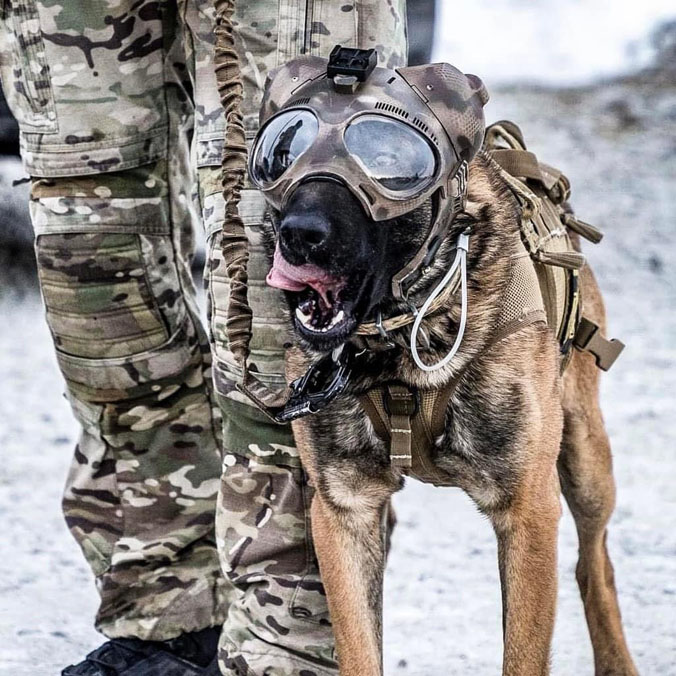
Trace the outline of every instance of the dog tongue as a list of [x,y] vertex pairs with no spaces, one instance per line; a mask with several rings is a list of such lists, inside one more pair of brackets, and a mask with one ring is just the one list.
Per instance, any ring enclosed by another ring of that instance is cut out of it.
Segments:
[[307,264],[299,266],[292,265],[284,259],[278,245],[274,254],[272,267],[267,276],[266,281],[269,286],[285,290],[297,292],[310,286],[319,294],[329,309],[332,305],[328,295],[329,290],[334,291],[334,301],[338,286],[342,286],[340,281],[318,266]]

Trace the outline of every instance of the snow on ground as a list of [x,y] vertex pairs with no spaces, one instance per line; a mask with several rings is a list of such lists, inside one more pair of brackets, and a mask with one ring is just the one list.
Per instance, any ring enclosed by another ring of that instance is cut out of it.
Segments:
[[[607,235],[602,245],[585,247],[606,296],[612,334],[629,344],[618,363],[603,379],[603,404],[614,451],[618,496],[609,539],[628,639],[642,675],[676,675],[676,487],[676,397],[673,383],[676,358],[676,274],[674,270],[676,194],[676,91],[668,88],[658,92],[644,85],[616,85],[599,88],[554,91],[520,88],[494,92],[488,115],[491,120],[507,117],[519,121],[532,148],[544,161],[564,169],[573,184],[573,203],[580,217],[600,226]],[[65,403],[37,293],[29,290],[22,299],[0,284],[0,517],[2,525],[0,568],[0,676],[54,676],[63,665],[77,660],[102,640],[91,628],[96,602],[93,580],[61,519],[59,501],[76,431]],[[498,674],[501,655],[501,617],[495,541],[490,527],[461,492],[411,483],[395,498],[399,519],[386,579],[385,628],[386,675]],[[561,524],[559,609],[553,652],[554,675],[592,674],[592,657],[574,577],[576,542],[572,518],[566,510]]]

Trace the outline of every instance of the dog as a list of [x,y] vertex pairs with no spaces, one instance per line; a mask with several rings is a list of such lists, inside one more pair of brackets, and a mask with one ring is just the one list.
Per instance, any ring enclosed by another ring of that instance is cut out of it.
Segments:
[[[440,388],[455,378],[457,382],[446,411],[443,433],[435,440],[433,460],[492,522],[497,538],[502,595],[504,640],[503,675],[540,676],[549,673],[550,648],[556,609],[557,577],[557,541],[561,491],[572,511],[579,536],[579,558],[576,575],[592,640],[596,675],[632,676],[637,674],[624,637],[611,563],[606,546],[606,528],[616,502],[611,452],[599,405],[599,374],[591,355],[575,350],[562,376],[559,347],[552,330],[543,322],[532,323],[496,342],[489,341],[510,272],[508,251],[520,225],[517,200],[485,152],[480,151],[470,163],[465,208],[450,224],[433,262],[408,295],[417,307],[450,266],[459,234],[471,227],[472,244],[467,255],[468,312],[465,336],[453,360],[443,368],[430,373],[418,369],[407,348],[411,326],[389,332],[394,348],[357,353],[347,388],[321,412],[294,421],[293,428],[303,465],[315,490],[311,509],[312,533],[329,606],[342,676],[379,676],[382,672],[382,589],[389,531],[393,522],[390,499],[404,484],[402,472],[392,465],[387,448],[366,413],[359,396],[382,383],[396,381],[419,389]],[[372,221],[348,187],[322,177],[299,184],[282,210],[272,209],[266,235],[273,273],[288,277],[295,268],[313,271],[309,283],[284,292],[296,345],[287,353],[287,376],[292,379],[304,373],[315,360],[351,340],[357,327],[379,306],[386,317],[406,312],[409,308],[390,294],[391,278],[423,243],[430,226],[432,207],[428,202],[390,221]],[[458,294],[449,297],[441,310],[421,323],[428,340],[426,358],[433,362],[447,354],[457,335],[461,308]],[[604,302],[590,267],[584,265],[579,278],[585,316],[605,329]],[[579,239],[572,233],[573,244],[579,251]]]

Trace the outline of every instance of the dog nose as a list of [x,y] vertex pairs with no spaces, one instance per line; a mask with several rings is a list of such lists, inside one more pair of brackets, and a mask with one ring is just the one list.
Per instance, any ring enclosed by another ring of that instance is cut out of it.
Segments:
[[327,242],[330,234],[330,224],[315,213],[296,213],[287,215],[281,222],[279,235],[283,246],[297,254],[310,253],[319,249]]

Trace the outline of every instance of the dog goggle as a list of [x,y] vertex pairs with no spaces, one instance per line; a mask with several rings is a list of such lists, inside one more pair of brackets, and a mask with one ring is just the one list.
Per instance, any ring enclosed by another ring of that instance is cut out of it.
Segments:
[[282,211],[294,190],[303,182],[317,177],[339,180],[350,190],[373,221],[385,221],[406,214],[432,199],[433,209],[431,228],[423,245],[392,279],[392,293],[396,299],[405,299],[409,290],[435,252],[442,235],[464,203],[467,165],[481,146],[484,132],[483,106],[489,97],[478,77],[464,74],[449,64],[435,64],[392,70],[375,66],[375,53],[337,47],[338,61],[312,57],[299,58],[269,73],[261,109],[261,127],[249,156],[249,174],[273,208]]
[[[346,170],[353,181],[359,176],[360,183],[369,182],[365,190],[384,193],[393,199],[405,199],[422,192],[432,184],[439,168],[438,154],[428,139],[414,128],[402,121],[382,115],[364,113],[353,117],[344,124],[331,126],[323,132],[335,148],[334,156],[343,155],[341,163],[333,162],[330,171]],[[258,188],[265,189],[273,186],[293,164],[304,162],[303,156],[317,139],[321,126],[326,125],[311,110],[299,108],[283,111],[269,121],[259,135],[252,153],[251,175]],[[312,158],[307,158],[310,172],[314,172]],[[325,167],[321,174],[328,175]]]

